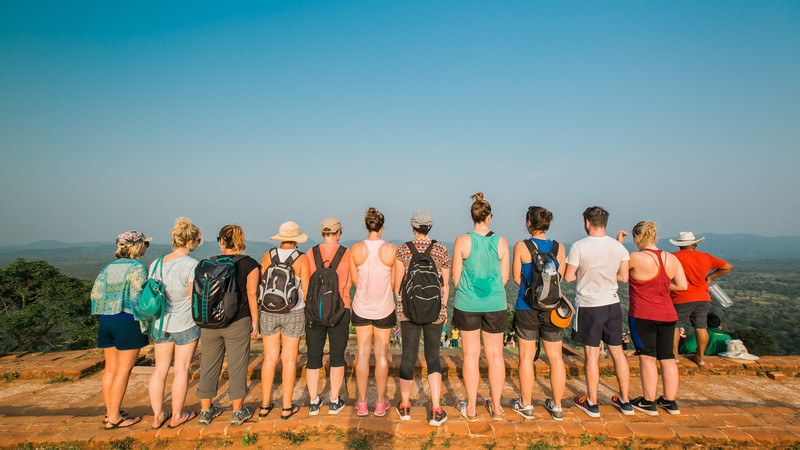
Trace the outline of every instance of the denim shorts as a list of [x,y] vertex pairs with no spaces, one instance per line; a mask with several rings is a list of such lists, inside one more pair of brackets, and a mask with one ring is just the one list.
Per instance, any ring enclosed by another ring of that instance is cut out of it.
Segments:
[[179,346],[185,345],[197,341],[200,337],[200,328],[194,324],[193,326],[186,330],[178,332],[171,332],[163,331],[159,338],[153,337],[153,339],[156,344],[160,344],[173,342]]

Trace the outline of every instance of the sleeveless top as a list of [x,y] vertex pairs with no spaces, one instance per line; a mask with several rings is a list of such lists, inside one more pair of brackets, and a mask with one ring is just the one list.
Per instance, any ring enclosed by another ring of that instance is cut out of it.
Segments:
[[[298,310],[304,308],[305,304],[304,299],[304,294],[302,290],[302,286],[300,277],[295,272],[295,281],[298,288],[298,303],[290,311],[290,312]],[[303,253],[295,248],[291,249],[285,249],[277,248],[278,257],[279,261],[284,262],[296,249],[301,256]]]
[[499,254],[498,250],[499,236],[495,234],[488,236],[482,236],[470,230],[471,242],[471,248],[469,256],[464,260],[461,277],[458,284],[455,296],[455,308],[467,312],[489,312],[502,311],[507,310],[506,295],[501,276]]
[[378,320],[389,316],[395,309],[395,304],[391,284],[392,267],[385,265],[379,257],[379,249],[386,241],[380,240],[367,240],[363,241],[367,248],[368,255],[365,261],[357,267],[357,287],[352,302],[352,309],[355,314],[362,318],[370,320]]
[[[521,270],[521,281],[516,299],[515,310],[533,310],[524,298],[525,292],[530,283],[533,267],[532,261],[528,263],[522,263]],[[541,239],[530,238],[528,239],[535,243],[537,247],[541,252],[548,253],[551,251],[554,242],[550,239],[543,240]],[[559,265],[557,260],[553,261],[558,271]],[[551,261],[553,259],[549,257],[547,261]]]
[[642,251],[650,252],[657,257],[659,266],[657,274],[651,279],[642,281],[629,278],[629,297],[630,301],[629,316],[642,319],[668,322],[677,321],[678,317],[670,296],[669,286],[671,281],[666,272],[661,256],[662,250],[652,250],[646,249]]

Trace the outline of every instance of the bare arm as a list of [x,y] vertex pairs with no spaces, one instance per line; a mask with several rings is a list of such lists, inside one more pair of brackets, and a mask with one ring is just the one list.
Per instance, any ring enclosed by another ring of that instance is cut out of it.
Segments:
[[454,287],[458,288],[457,287],[461,277],[463,266],[463,259],[462,255],[464,247],[466,246],[465,242],[466,238],[463,236],[459,236],[456,240],[454,244],[454,248],[452,262],[452,268],[451,275]]
[[629,261],[621,261],[616,277],[617,281],[625,283],[629,281]]
[[441,272],[442,274],[442,278],[444,283],[442,289],[442,303],[447,306],[449,295],[449,284],[450,268],[442,268]]
[[498,249],[501,265],[501,276],[504,287],[509,278],[510,266],[510,254],[507,242],[505,238],[501,237],[500,236],[498,244],[499,248]]
[[515,246],[513,252],[512,266],[511,271],[513,280],[518,286],[521,285],[522,276],[521,275],[521,264],[522,266],[521,256],[524,248],[526,251],[524,242],[520,241]]
[[402,261],[398,258],[396,258],[395,265],[393,271],[393,278],[394,278],[393,282],[395,294],[398,297],[400,297],[400,288],[405,271],[400,268],[404,267]]
[[359,251],[361,245],[364,245],[361,243],[357,243],[351,248],[350,253],[350,261],[349,259],[350,269],[349,274],[350,280],[353,286],[357,287],[358,275],[358,268],[355,261],[356,256]]
[[559,250],[557,254],[558,267],[558,271],[561,276],[564,277],[566,268],[566,265],[564,264],[566,256],[566,253],[564,245],[559,243]]
[[670,258],[670,262],[677,265],[677,270],[674,277],[671,280],[669,287],[670,291],[677,291],[686,290],[688,287],[688,282],[681,264],[674,255],[668,254]]
[[578,266],[568,264],[567,263],[566,268],[564,275],[564,281],[568,282],[572,282],[576,280],[577,276],[576,277]]
[[258,324],[258,316],[257,291],[260,278],[260,271],[255,269],[248,274],[246,284],[248,304],[250,311],[252,324],[251,325],[251,336],[256,337],[259,331]]
[[713,280],[713,279],[721,277],[727,274],[731,271],[733,267],[730,263],[726,263],[725,266],[715,270],[706,276],[706,282]]
[[298,259],[292,264],[293,268],[297,274],[300,278],[301,282],[301,286],[303,293],[307,293],[310,279],[310,264],[307,255],[303,254],[298,257]]

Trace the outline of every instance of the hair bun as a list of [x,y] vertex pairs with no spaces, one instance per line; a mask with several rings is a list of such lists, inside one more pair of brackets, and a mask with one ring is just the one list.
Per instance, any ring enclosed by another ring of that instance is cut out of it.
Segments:
[[483,192],[479,192],[477,193],[472,195],[471,198],[478,202],[484,202],[484,196]]

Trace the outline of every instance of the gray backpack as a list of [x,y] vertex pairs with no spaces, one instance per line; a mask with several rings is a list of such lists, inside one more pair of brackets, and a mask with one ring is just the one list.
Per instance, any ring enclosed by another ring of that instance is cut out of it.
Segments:
[[296,280],[295,272],[292,265],[301,254],[298,250],[294,250],[290,256],[283,262],[279,260],[277,248],[272,248],[269,252],[272,264],[270,265],[262,276],[258,289],[258,300],[261,310],[265,312],[281,314],[287,313],[299,302],[299,287]]

